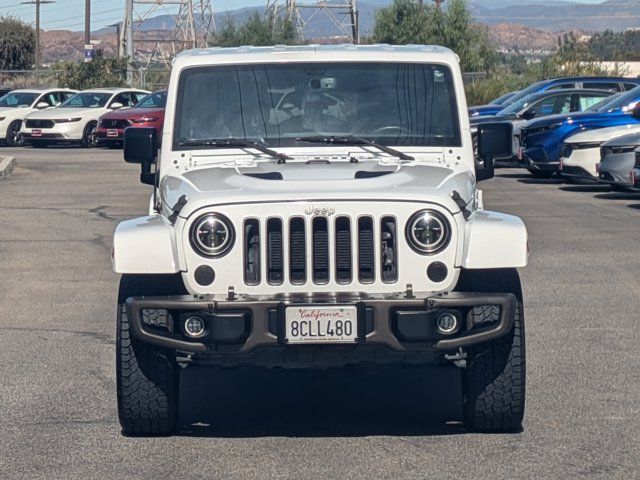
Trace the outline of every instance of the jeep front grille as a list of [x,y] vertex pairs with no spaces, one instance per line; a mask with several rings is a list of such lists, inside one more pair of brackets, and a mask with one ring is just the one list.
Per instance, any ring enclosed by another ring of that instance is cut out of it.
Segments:
[[[386,283],[396,283],[398,279],[398,227],[395,217],[387,215],[377,219],[372,216],[363,216],[353,220],[348,216],[326,217],[291,217],[286,221],[276,217],[267,218],[262,224],[256,219],[244,220],[244,284],[255,286],[265,282],[271,285],[281,285],[288,283],[295,285],[324,285],[334,281],[338,284],[346,285],[356,281],[362,284],[370,284],[378,279]],[[264,252],[265,278],[261,278],[261,252]],[[376,258],[380,259],[380,272],[376,272]]]

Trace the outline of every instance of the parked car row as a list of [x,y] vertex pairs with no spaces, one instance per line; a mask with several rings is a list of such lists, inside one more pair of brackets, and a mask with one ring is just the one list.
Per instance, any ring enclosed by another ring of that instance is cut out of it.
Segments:
[[[559,175],[571,182],[584,183],[601,183],[609,185],[614,189],[628,191],[640,191],[640,85],[627,90],[631,86],[637,84],[638,79],[609,79],[618,87],[605,89],[606,85],[597,78],[580,79],[572,78],[540,82],[508,98],[499,111],[488,116],[489,106],[472,107],[469,113],[480,112],[470,118],[473,127],[477,128],[485,123],[508,122],[513,125],[513,148],[511,157],[495,159],[497,165],[524,167],[535,177],[549,177]],[[522,97],[525,91],[533,92]]]
[[35,89],[13,90],[0,97],[0,139],[9,146],[31,145],[35,148],[43,148],[53,144],[77,144],[87,147],[108,146],[113,147],[122,145],[124,129],[128,127],[152,127],[160,131],[164,121],[164,108],[166,101],[166,91],[151,93],[144,90],[124,88],[98,88],[79,92],[68,89]]

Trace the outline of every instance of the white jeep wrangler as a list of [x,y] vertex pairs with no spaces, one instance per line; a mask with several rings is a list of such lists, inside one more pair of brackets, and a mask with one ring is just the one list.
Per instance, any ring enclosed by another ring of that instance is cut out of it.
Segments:
[[148,216],[120,223],[114,236],[113,267],[121,276],[117,318],[117,390],[119,414],[124,433],[132,435],[167,435],[177,428],[180,366],[192,364],[324,368],[360,362],[377,363],[454,364],[461,368],[465,426],[480,431],[511,431],[521,429],[525,398],[525,354],[522,294],[517,268],[528,263],[527,231],[520,218],[484,210],[476,181],[493,176],[492,157],[504,156],[511,148],[510,125],[481,125],[476,149],[482,162],[475,161],[461,73],[456,55],[448,49],[428,46],[354,46],[348,45],[194,50],[175,58],[170,81],[164,133],[157,139],[154,129],[130,128],[125,133],[125,161],[142,164],[141,181],[155,187]]

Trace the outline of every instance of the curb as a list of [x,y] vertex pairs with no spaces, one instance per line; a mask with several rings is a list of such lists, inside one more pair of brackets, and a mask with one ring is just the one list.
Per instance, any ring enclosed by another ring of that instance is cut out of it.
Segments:
[[6,178],[10,176],[16,166],[16,162],[14,157],[0,157],[0,179]]

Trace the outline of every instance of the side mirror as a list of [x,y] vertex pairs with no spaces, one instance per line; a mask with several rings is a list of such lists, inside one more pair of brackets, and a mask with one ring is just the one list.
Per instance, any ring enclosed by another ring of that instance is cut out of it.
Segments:
[[129,127],[124,130],[124,158],[127,163],[135,163],[141,165],[141,171],[140,180],[142,184],[155,185],[155,181],[156,173],[151,173],[151,167],[156,161],[159,149],[157,131],[153,128],[139,128]]
[[123,108],[125,106],[121,103],[119,102],[115,102],[111,104],[110,109],[114,110],[118,110]]
[[536,117],[536,113],[534,109],[528,109],[521,114],[521,118],[522,118],[526,120],[530,120]]
[[478,160],[476,163],[476,180],[479,181],[490,179],[494,177],[494,163],[496,158],[505,158],[513,156],[513,125],[509,122],[501,123],[490,123],[478,125],[477,143],[478,147]]
[[41,110],[49,108],[52,105],[50,105],[46,102],[40,102],[36,105],[36,109]]

